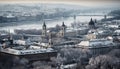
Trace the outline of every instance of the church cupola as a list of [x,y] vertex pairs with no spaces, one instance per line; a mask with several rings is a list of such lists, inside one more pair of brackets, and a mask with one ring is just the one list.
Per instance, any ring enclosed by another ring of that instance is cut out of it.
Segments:
[[95,28],[95,24],[93,20],[92,21],[92,17],[89,23],[89,29],[94,29]]

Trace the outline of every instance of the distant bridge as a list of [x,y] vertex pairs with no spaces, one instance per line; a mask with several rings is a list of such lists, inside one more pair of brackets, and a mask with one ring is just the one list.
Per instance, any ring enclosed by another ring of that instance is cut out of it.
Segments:
[[107,17],[112,15],[108,15],[98,14],[92,14],[94,15],[90,14],[79,14],[75,15],[63,16],[64,17],[71,17],[84,16],[101,16],[106,17],[107,15]]
[[97,15],[99,14],[95,15],[88,15],[90,14],[86,15],[82,15],[81,14],[77,15],[74,16],[108,16],[106,15]]

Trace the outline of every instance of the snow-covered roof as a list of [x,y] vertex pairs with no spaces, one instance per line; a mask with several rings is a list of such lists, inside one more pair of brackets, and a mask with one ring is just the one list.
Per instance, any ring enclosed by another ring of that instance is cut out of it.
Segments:
[[16,55],[20,55],[33,54],[44,53],[51,52],[55,52],[55,50],[51,48],[34,48],[34,47],[31,49],[27,49],[19,50],[10,48],[2,49],[0,50],[3,52]]
[[72,64],[64,65],[64,68],[69,68],[78,66],[77,65],[77,63]]
[[118,30],[113,31],[116,33],[120,33],[120,32],[119,28]]
[[78,46],[91,47],[94,47],[97,46],[95,47],[100,46],[106,46],[114,44],[111,40],[103,39],[94,39],[90,40],[82,41],[76,46]]
[[117,28],[118,28],[118,25],[109,25],[106,27]]

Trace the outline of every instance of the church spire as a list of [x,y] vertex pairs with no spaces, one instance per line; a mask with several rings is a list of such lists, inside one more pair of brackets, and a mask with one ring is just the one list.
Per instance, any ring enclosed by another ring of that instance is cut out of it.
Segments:
[[64,37],[65,36],[66,26],[63,21],[62,24],[62,37]]
[[65,27],[64,21],[63,20],[62,26]]
[[46,27],[45,21],[44,20],[43,27]]
[[93,22],[92,17],[90,21],[91,22]]
[[47,32],[46,27],[45,20],[42,27],[42,35],[45,36],[46,36],[46,30]]

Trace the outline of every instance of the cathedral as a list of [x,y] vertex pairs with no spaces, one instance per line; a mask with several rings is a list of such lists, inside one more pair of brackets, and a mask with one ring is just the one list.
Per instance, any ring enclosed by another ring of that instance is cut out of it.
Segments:
[[[60,27],[60,29],[58,30],[55,28],[48,28],[48,30],[45,22],[45,20],[42,26],[42,40],[43,42],[47,40],[47,41],[50,47],[51,46],[55,43],[54,42],[53,39],[56,38],[61,39],[59,38],[64,38],[65,37],[66,29],[66,24],[65,26],[64,21]],[[56,32],[56,30],[57,30],[57,31]]]
[[89,29],[95,29],[95,23],[92,19],[92,17],[89,23]]

